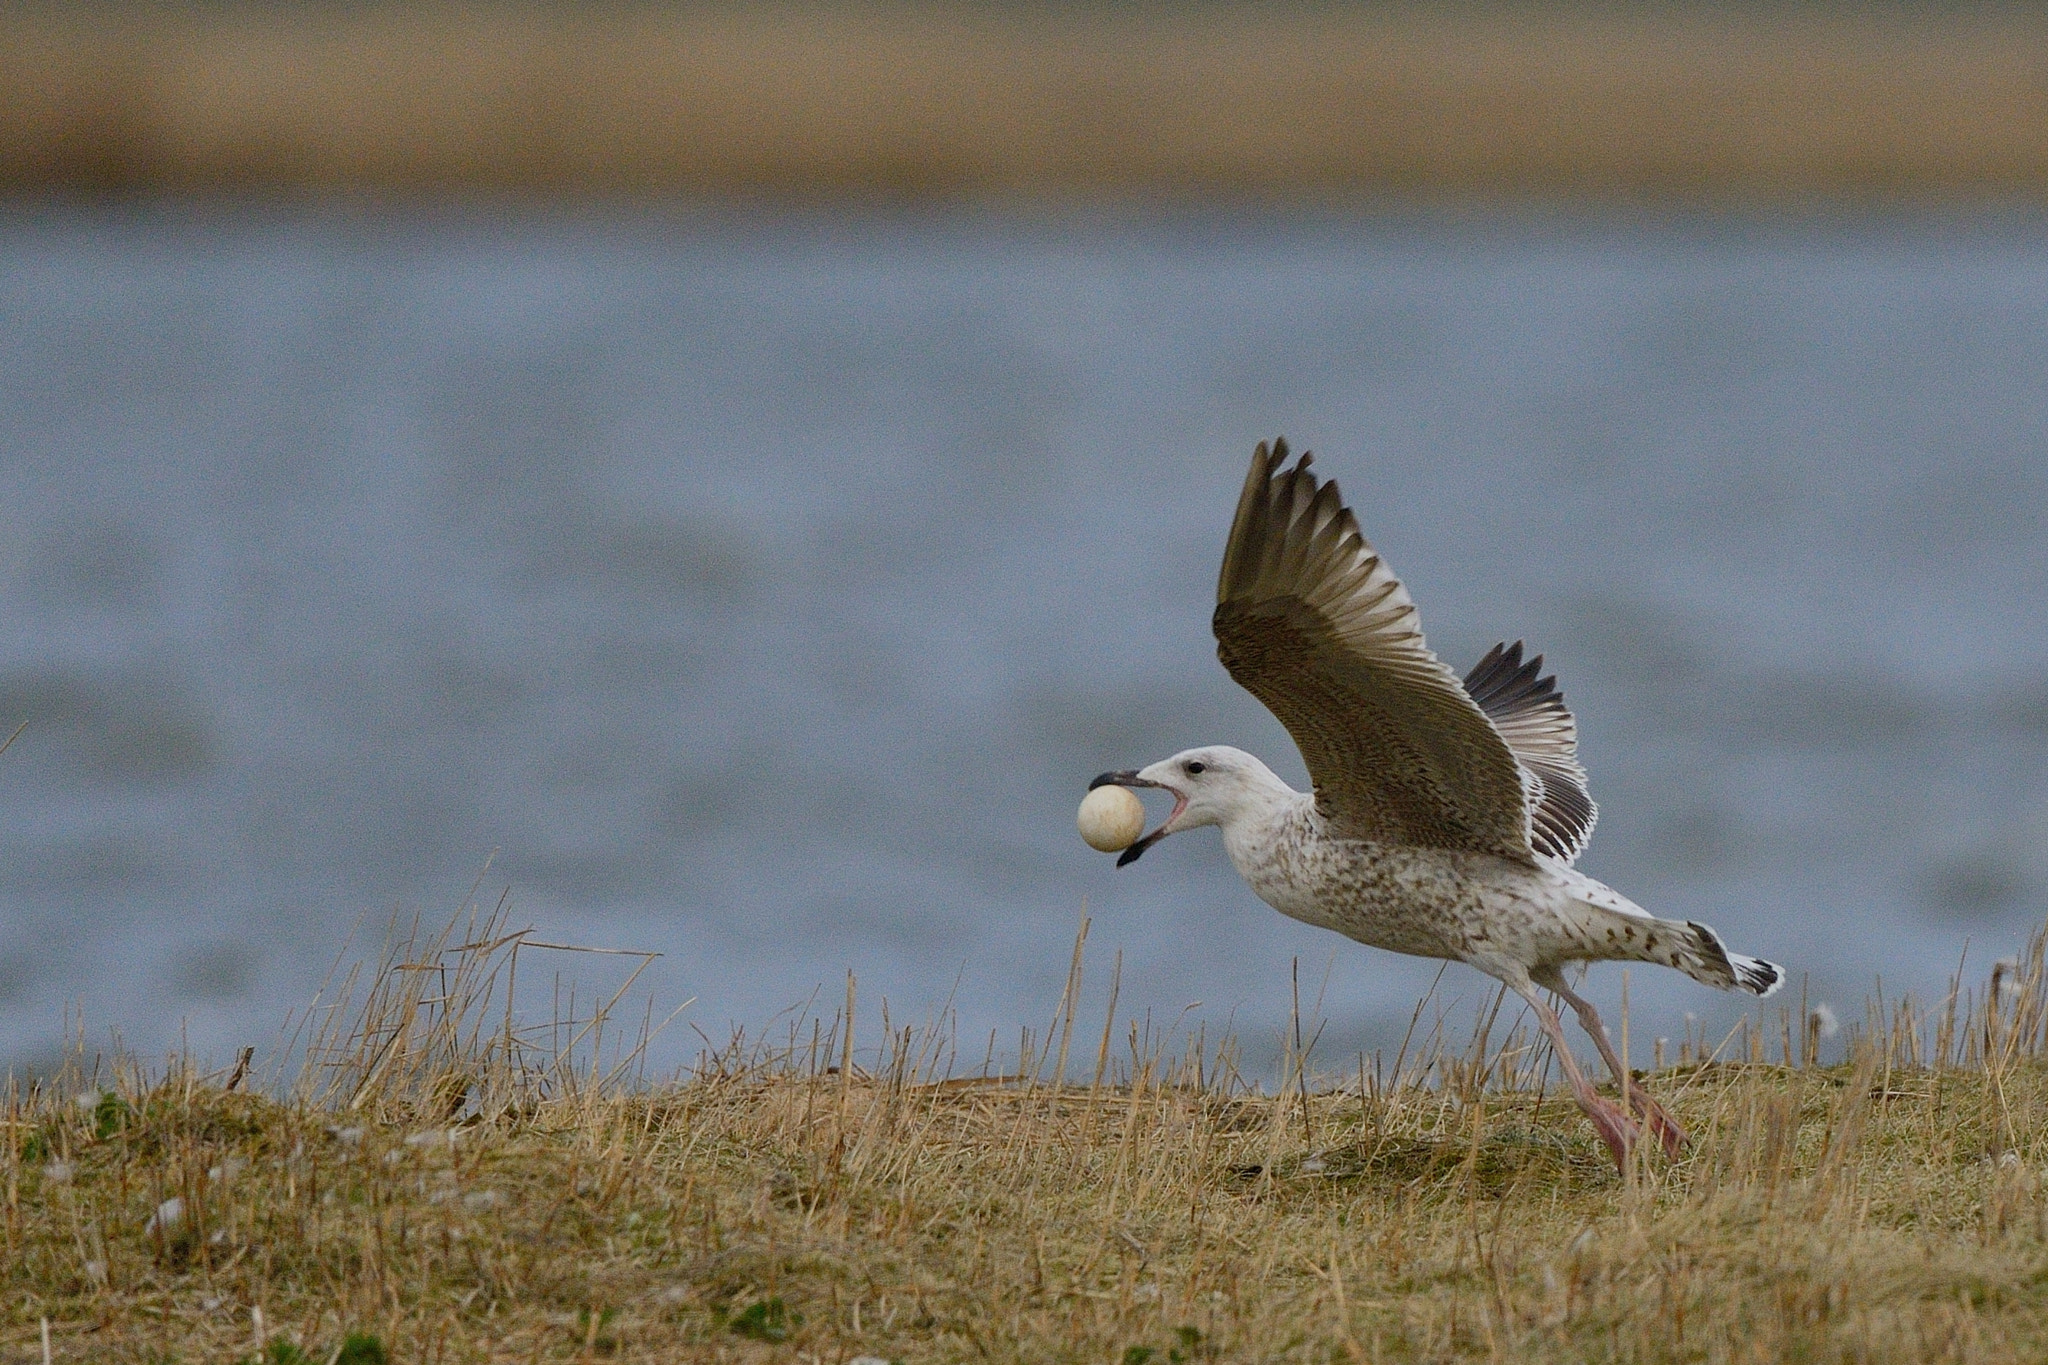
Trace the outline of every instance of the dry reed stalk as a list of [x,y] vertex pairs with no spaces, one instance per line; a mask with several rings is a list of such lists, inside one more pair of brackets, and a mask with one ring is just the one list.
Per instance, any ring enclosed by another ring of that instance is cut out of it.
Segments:
[[2033,9],[1375,7],[1367,9],[876,6],[515,7],[467,5],[266,8],[177,5],[13,8],[0,15],[0,183],[17,190],[185,193],[253,190],[934,197],[1005,195],[1231,197],[1538,194],[1806,201],[1819,196],[2040,196],[2048,187],[2048,92],[2039,81],[2048,25]]

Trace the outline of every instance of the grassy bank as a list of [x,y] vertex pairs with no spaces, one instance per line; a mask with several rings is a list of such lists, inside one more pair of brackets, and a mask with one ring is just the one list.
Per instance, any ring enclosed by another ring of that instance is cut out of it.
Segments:
[[402,944],[330,1032],[311,1038],[297,1081],[254,1094],[240,1074],[100,1066],[9,1101],[1,1348],[9,1359],[53,1359],[303,1360],[1080,1360],[1140,1365],[1197,1360],[2010,1360],[2048,1357],[2048,1092],[2040,954],[1987,994],[1920,1017],[1907,1005],[1865,1022],[1844,1065],[1800,1065],[1812,1042],[1795,1027],[1737,1034],[1710,1061],[1690,1042],[1649,1084],[1694,1135],[1686,1158],[1617,1174],[1508,1010],[1466,1046],[1419,1045],[1400,1065],[1259,1093],[1213,1048],[1065,1016],[1029,1048],[1042,1077],[948,1079],[944,1035],[900,1030],[848,1070],[842,1018],[788,1028],[773,1047],[734,1039],[673,1085],[628,1086],[621,1065],[539,1047],[491,1007],[517,941],[485,932],[466,945]]
[[0,10],[0,190],[133,194],[278,193],[733,195],[795,198],[1324,199],[1521,195],[1726,202],[1995,196],[2035,201],[2048,192],[2048,20],[2031,7],[1620,6],[824,5],[450,5],[36,5]]

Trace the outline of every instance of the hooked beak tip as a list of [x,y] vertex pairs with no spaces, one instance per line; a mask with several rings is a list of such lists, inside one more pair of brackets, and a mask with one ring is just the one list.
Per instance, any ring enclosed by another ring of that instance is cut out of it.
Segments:
[[1101,773],[1088,784],[1089,791],[1108,785],[1118,785],[1128,787],[1153,787],[1159,784],[1142,779],[1135,770],[1120,770]]

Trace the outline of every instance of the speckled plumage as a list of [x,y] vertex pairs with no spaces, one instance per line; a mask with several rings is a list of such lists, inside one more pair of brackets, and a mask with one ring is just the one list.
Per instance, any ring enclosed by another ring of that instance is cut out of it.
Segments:
[[[1280,790],[1219,822],[1232,863],[1255,894],[1285,915],[1387,951],[1466,962],[1514,985],[1522,978],[1543,982],[1568,963],[1606,960],[1639,961],[1674,967],[1711,986],[1768,992],[1778,984],[1776,968],[1728,953],[1711,930],[1701,925],[1656,919],[1603,884],[1560,861],[1540,855],[1524,862],[1489,854],[1336,838],[1327,832],[1310,796],[1288,790],[1273,777]],[[1251,759],[1220,747],[1196,752],[1210,755],[1209,768]],[[1738,978],[1763,974],[1755,987]]]
[[1578,1069],[1541,987],[1571,1005],[1621,1085],[1628,1105],[1675,1155],[1683,1133],[1641,1088],[1626,1079],[1594,1007],[1567,987],[1561,969],[1576,961],[1638,961],[1671,966],[1708,985],[1766,996],[1782,984],[1782,968],[1727,951],[1715,931],[1696,923],[1659,919],[1572,867],[1598,816],[1576,753],[1576,725],[1538,657],[1523,663],[1521,644],[1498,646],[1462,681],[1427,648],[1412,599],[1358,529],[1334,482],[1318,482],[1306,453],[1289,469],[1284,441],[1256,451],[1226,547],[1213,624],[1225,668],[1279,717],[1304,753],[1314,792],[1294,792],[1253,755],[1221,745],[1189,750],[1137,772],[1106,773],[1095,781],[1169,789],[1177,799],[1169,819],[1118,859],[1125,866],[1163,836],[1215,824],[1238,871],[1259,898],[1291,917],[1391,951],[1465,962],[1497,978],[1528,1001],[1552,1041],[1576,1097],[1619,1162],[1637,1133],[1633,1120],[1597,1095]]

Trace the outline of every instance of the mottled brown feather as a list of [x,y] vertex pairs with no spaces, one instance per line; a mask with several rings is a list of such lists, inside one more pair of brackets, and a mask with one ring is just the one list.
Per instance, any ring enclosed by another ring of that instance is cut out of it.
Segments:
[[1360,532],[1335,483],[1318,483],[1306,454],[1289,469],[1284,441],[1256,450],[1225,553],[1214,620],[1219,657],[1230,674],[1278,717],[1301,749],[1314,784],[1318,810],[1333,836],[1423,847],[1469,850],[1533,862],[1528,803],[1535,794],[1507,742],[1453,673],[1427,648],[1409,595]]

